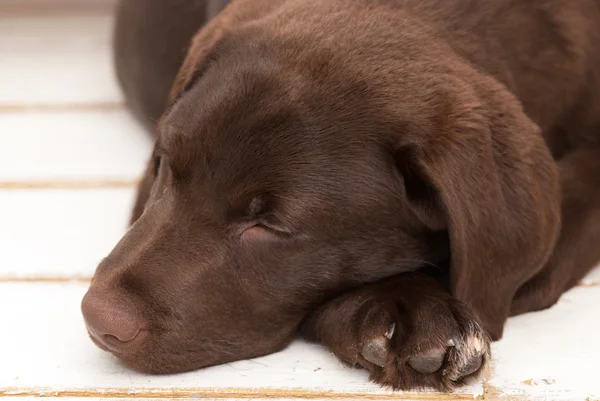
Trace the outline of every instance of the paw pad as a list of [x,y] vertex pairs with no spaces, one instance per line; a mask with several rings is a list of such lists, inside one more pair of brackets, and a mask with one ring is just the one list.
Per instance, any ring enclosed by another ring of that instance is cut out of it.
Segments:
[[384,367],[387,360],[388,354],[388,343],[392,338],[395,332],[396,324],[394,323],[388,327],[388,329],[384,335],[384,337],[379,337],[368,342],[363,345],[360,352],[363,358],[371,363],[380,367]]
[[388,349],[387,343],[389,339],[382,337],[375,339],[368,342],[363,345],[360,352],[361,352],[362,357],[371,363],[380,367],[384,367],[387,359]]
[[446,348],[436,348],[413,356],[409,358],[408,362],[411,367],[417,371],[424,374],[428,374],[433,373],[437,371],[442,367],[446,353]]

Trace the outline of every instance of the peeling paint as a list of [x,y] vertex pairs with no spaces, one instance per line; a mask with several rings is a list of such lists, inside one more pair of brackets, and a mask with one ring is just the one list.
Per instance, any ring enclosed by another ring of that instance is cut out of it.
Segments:
[[555,384],[557,380],[550,378],[544,378],[540,379],[528,379],[522,382],[523,384],[533,386],[544,385],[548,385]]

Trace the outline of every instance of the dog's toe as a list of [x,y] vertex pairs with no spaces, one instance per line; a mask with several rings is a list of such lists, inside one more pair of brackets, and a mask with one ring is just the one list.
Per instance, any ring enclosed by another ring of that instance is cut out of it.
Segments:
[[396,326],[395,323],[389,326],[388,329],[384,335],[371,340],[361,346],[361,354],[364,359],[373,364],[381,367],[385,366],[389,352],[389,340],[391,340],[394,334]]
[[479,371],[489,357],[489,339],[485,333],[478,326],[474,333],[466,337],[466,339],[461,341],[456,341],[456,345],[450,348],[448,358],[448,364],[444,371],[443,376],[448,380],[452,382],[461,380]]
[[420,373],[427,374],[433,373],[437,371],[443,366],[444,360],[446,353],[446,349],[442,348],[437,348],[413,356],[409,358],[408,362],[411,367]]
[[482,356],[475,356],[463,366],[462,372],[461,372],[463,376],[467,376],[472,374],[478,371],[480,368],[483,362],[483,360]]
[[382,367],[385,365],[387,359],[388,353],[388,339],[384,337],[379,337],[381,338],[374,339],[364,344],[361,349],[361,354],[364,359],[373,364]]

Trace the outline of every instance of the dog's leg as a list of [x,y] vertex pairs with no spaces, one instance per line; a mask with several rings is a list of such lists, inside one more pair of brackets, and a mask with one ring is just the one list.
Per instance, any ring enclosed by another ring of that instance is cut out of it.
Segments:
[[374,381],[400,389],[410,389],[420,387],[431,387],[441,390],[449,390],[477,376],[484,368],[489,357],[489,338],[468,306],[453,298],[439,281],[420,272],[406,273],[365,286],[336,298],[318,308],[303,323],[301,331],[307,339],[319,342],[326,346],[343,361],[356,366],[361,366],[369,370]]
[[563,293],[574,286],[595,266],[600,262],[600,145],[584,149],[576,150],[566,156],[559,162],[562,191],[562,228],[559,240],[549,261],[540,272],[519,289],[512,304],[511,315],[515,315],[545,309],[555,304]]

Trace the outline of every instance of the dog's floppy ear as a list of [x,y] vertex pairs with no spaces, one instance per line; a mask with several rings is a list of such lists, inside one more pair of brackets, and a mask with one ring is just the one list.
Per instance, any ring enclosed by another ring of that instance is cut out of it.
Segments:
[[228,0],[213,0],[208,6],[208,14],[217,14],[194,37],[190,46],[183,64],[178,73],[170,94],[170,104],[188,90],[207,69],[218,55],[218,47],[226,38],[233,28],[241,28],[246,21],[251,21],[257,16],[277,6],[277,2],[268,1],[257,6],[255,2],[245,1],[247,2]]
[[271,10],[281,5],[281,1],[265,1],[261,2],[232,0],[211,0],[207,7],[207,15],[217,15],[211,20],[195,35],[189,48],[183,64],[178,73],[170,93],[170,104],[188,90],[207,69],[219,54],[219,45],[223,44],[233,29],[242,30],[246,22],[253,21],[261,15],[267,14]]
[[230,17],[224,12],[211,21],[195,35],[190,46],[186,57],[175,79],[169,95],[169,104],[172,104],[180,96],[190,88],[210,65],[212,59],[211,54],[231,24]]
[[396,158],[398,167],[405,180],[408,197],[425,224],[436,230],[445,227],[448,231],[451,251],[450,288],[455,297],[473,307],[492,338],[499,339],[515,293],[520,286],[540,269],[547,260],[555,242],[560,224],[560,201],[556,167],[538,127],[526,117],[518,101],[504,88],[483,91],[467,100],[467,92],[446,101],[442,117],[437,119],[435,131],[416,136],[397,146]]

